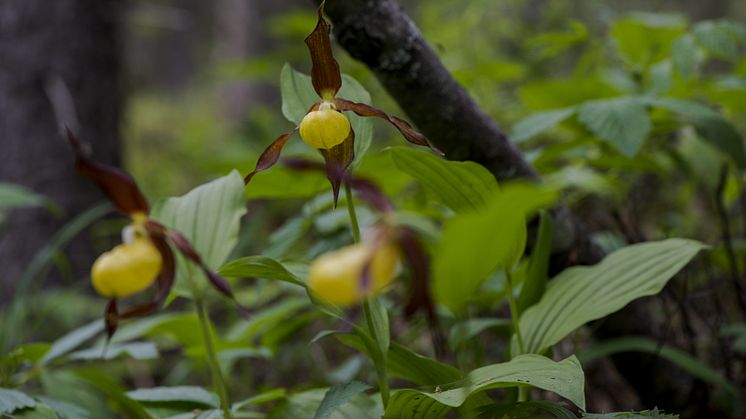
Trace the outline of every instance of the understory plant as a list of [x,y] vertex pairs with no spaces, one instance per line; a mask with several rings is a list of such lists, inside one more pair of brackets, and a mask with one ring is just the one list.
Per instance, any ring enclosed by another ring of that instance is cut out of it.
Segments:
[[[371,106],[369,93],[356,80],[340,73],[321,6],[315,28],[306,39],[313,65],[310,78],[287,65],[282,70],[283,113],[296,127],[271,142],[245,177],[236,170],[179,196],[159,200],[153,208],[127,172],[93,161],[71,131],[66,132],[79,172],[97,184],[117,211],[131,222],[122,229],[122,243],[100,256],[90,269],[93,289],[108,300],[103,316],[50,342],[20,343],[0,360],[0,417],[40,418],[380,418],[393,419],[573,417],[673,417],[652,405],[645,412],[587,413],[585,366],[605,354],[624,350],[655,352],[717,389],[734,406],[744,393],[731,380],[682,351],[640,336],[594,344],[586,326],[641,298],[659,294],[673,277],[710,248],[698,239],[672,238],[606,243],[607,254],[598,264],[549,272],[553,246],[571,234],[556,227],[552,209],[578,197],[572,177],[553,175],[548,182],[497,182],[489,171],[476,163],[448,160],[412,125]],[[565,129],[578,131],[582,146],[596,147],[630,165],[647,138],[651,118],[671,119],[669,112],[679,115],[718,150],[732,152],[727,163],[741,169],[744,148],[717,140],[723,134],[741,136],[722,113],[686,99],[665,97],[656,92],[630,93],[618,98],[595,99],[561,108],[539,111],[514,125],[514,137],[523,144],[577,115],[577,122]],[[297,212],[274,229],[267,241],[255,232],[264,222],[260,211],[247,213],[247,200],[269,199],[298,206]],[[372,137],[369,116],[385,119],[411,144],[368,152]],[[298,130],[304,142],[320,153],[280,160],[280,151]],[[536,165],[552,166],[557,152],[549,146],[538,150]],[[260,242],[261,254],[242,254],[241,240]],[[689,68],[681,50],[672,59],[678,72]],[[683,33],[676,43],[694,42],[692,35]],[[646,61],[621,47],[627,59]]]

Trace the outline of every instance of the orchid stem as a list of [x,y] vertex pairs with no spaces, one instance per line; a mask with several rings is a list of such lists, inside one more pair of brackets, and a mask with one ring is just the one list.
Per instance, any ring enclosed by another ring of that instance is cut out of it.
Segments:
[[[518,355],[525,354],[525,349],[520,327],[520,317],[517,305],[514,297],[513,288],[513,283],[511,273],[507,269],[505,270],[507,289],[507,294],[511,315],[511,320],[514,333],[515,333],[518,346]],[[527,388],[523,386],[518,386],[519,395],[517,400],[520,402],[527,400]]]
[[[385,359],[387,354],[381,352],[380,356],[372,357],[378,379],[379,389],[384,409],[387,407],[390,395]],[[352,193],[349,183],[344,182],[345,195],[354,243],[359,243],[361,234],[359,225],[353,200]],[[363,313],[368,331],[375,342],[379,342],[379,337],[374,326],[369,299],[366,299],[363,303]],[[377,348],[370,348],[371,351],[377,351]]]
[[214,387],[218,394],[224,419],[234,419],[231,410],[231,406],[225,381],[221,371],[219,362],[212,333],[212,325],[208,315],[204,301],[200,292],[194,281],[192,274],[192,269],[190,266],[188,276],[192,291],[192,295],[201,329],[205,346],[208,366],[211,372]]
[[345,195],[346,199],[349,217],[350,218],[351,228],[354,243],[360,243],[360,229],[353,200],[351,188],[348,182],[344,182]]

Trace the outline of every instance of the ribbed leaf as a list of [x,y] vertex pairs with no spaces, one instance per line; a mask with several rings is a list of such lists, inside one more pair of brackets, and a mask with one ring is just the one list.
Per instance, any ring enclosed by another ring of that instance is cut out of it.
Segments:
[[217,396],[200,387],[192,386],[176,386],[172,387],[158,387],[138,389],[126,393],[127,397],[140,402],[148,402],[152,403],[165,402],[189,402],[214,407],[218,406],[218,401]]
[[671,55],[671,59],[674,69],[680,74],[682,78],[687,79],[691,78],[695,73],[698,62],[698,51],[692,36],[687,34],[677,38],[672,45]]
[[325,394],[323,399],[312,419],[328,419],[334,411],[362,392],[370,388],[368,385],[357,381],[352,381],[352,382],[334,386]]
[[[200,186],[180,197],[169,198],[159,203],[153,211],[153,218],[159,221],[169,228],[176,230],[185,236],[207,267],[214,270],[221,266],[226,260],[237,243],[241,218],[246,212],[244,197],[244,185],[242,177],[236,170],[228,175]],[[189,295],[187,283],[183,280],[190,270],[180,256],[177,271],[177,280],[173,291],[180,295]],[[208,283],[205,281],[197,281],[200,285]]]
[[248,256],[231,261],[221,268],[218,272],[221,276],[232,278],[257,278],[282,281],[305,287],[306,283],[286,269],[283,265],[273,259],[263,256]]
[[529,139],[535,135],[553,127],[573,115],[577,111],[575,107],[540,112],[532,114],[516,123],[512,129],[511,138],[514,142],[519,143]]
[[739,57],[738,49],[735,34],[731,32],[729,25],[722,22],[705,21],[695,25],[692,32],[698,44],[708,52],[717,57],[735,60]]
[[[276,406],[266,417],[269,419],[309,418],[313,416],[320,405],[327,391],[326,389],[315,389],[288,396],[286,400]],[[331,419],[380,419],[383,413],[379,402],[381,397],[374,398],[363,394],[358,394],[348,402],[341,406],[328,417]]]
[[648,418],[669,419],[678,419],[680,415],[671,414],[667,414],[655,408],[656,409],[637,412],[615,412],[599,414],[589,413],[584,413],[582,417],[584,418],[597,419],[644,419]]
[[9,414],[17,410],[25,408],[30,408],[36,406],[36,402],[32,398],[21,392],[16,390],[0,388],[0,415]]
[[558,363],[542,356],[529,354],[517,356],[508,362],[486,366],[472,371],[459,381],[441,384],[429,391],[409,390],[402,390],[395,392],[383,418],[418,419],[442,418],[448,411],[447,407],[457,407],[463,404],[470,395],[490,389],[523,385],[527,385],[553,392],[569,400],[582,409],[585,409],[584,383],[584,374],[579,362],[573,355]]
[[97,320],[76,329],[63,336],[55,341],[50,349],[39,362],[42,366],[47,364],[53,360],[68,353],[104,330],[104,324],[103,320]]
[[692,124],[701,138],[734,160],[738,166],[742,168],[746,167],[746,145],[742,136],[734,126],[718,112],[708,107],[695,102],[673,98],[641,97],[640,100],[649,105],[662,108],[677,113],[683,117],[686,122]]
[[540,301],[525,312],[520,318],[520,326],[526,352],[538,353],[556,343],[573,331],[588,322],[603,317],[620,309],[634,299],[658,293],[670,278],[686,265],[705,246],[699,242],[683,239],[669,239],[663,241],[638,244],[626,247],[611,254],[597,265],[586,267],[573,267],[562,272],[549,283],[547,290]]
[[541,211],[539,218],[539,225],[536,243],[530,258],[527,273],[517,303],[519,312],[523,312],[529,307],[537,302],[541,297],[545,290],[548,279],[549,267],[552,250],[553,221],[551,215],[546,211]]
[[607,142],[629,157],[633,157],[639,150],[651,129],[651,122],[645,106],[636,98],[630,97],[589,101],[584,103],[579,110],[578,118],[585,125],[598,137]]
[[406,147],[393,147],[390,152],[394,163],[398,169],[414,177],[428,190],[441,200],[441,202],[455,211],[475,209],[482,207],[489,195],[497,189],[497,183],[493,175],[482,166],[472,162],[461,162],[449,161],[437,156],[430,152],[418,150]]
[[511,184],[492,194],[487,204],[480,210],[456,215],[445,222],[440,240],[436,246],[433,259],[433,288],[435,299],[455,312],[461,311],[475,294],[482,283],[493,272],[498,269],[512,269],[523,254],[526,240],[526,218],[538,209],[552,204],[557,196],[555,191],[528,184]]

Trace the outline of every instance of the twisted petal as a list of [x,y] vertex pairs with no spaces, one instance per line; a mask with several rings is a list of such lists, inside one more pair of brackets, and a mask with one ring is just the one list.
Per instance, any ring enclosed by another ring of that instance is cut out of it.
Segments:
[[319,149],[325,160],[325,169],[326,175],[331,184],[333,192],[333,204],[335,208],[338,200],[339,191],[342,180],[345,178],[347,169],[354,159],[354,139],[355,135],[353,130],[350,130],[348,137],[341,143],[329,149]]
[[320,97],[326,100],[331,100],[339,90],[342,84],[339,66],[333,55],[329,35],[330,27],[323,17],[323,3],[318,10],[318,21],[314,30],[309,34],[305,40],[310,52],[312,63],[312,83],[315,90]]
[[184,256],[200,267],[213,287],[226,296],[236,301],[234,295],[227,281],[223,278],[210,270],[204,263],[187,239],[181,233],[171,230],[167,230],[166,234],[168,238]]
[[65,126],[66,137],[75,152],[76,160],[76,168],[80,173],[94,181],[100,189],[122,214],[129,216],[139,212],[145,214],[149,213],[149,204],[131,176],[122,170],[115,167],[95,162],[87,156],[72,132]]
[[421,133],[413,128],[408,122],[393,116],[387,114],[381,110],[366,104],[349,101],[344,99],[336,98],[334,101],[336,108],[341,111],[351,111],[361,116],[382,118],[396,127],[408,142],[418,145],[427,147],[440,156],[444,155],[441,151],[429,144],[427,138]]
[[255,174],[262,171],[270,168],[275,165],[279,159],[282,149],[286,143],[299,128],[296,127],[288,133],[282,135],[273,141],[264,151],[258,159],[255,169],[244,177],[244,183],[248,184]]

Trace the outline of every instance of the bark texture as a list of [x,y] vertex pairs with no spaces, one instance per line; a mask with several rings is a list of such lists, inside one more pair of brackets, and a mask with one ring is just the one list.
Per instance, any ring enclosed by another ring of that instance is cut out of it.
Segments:
[[[74,171],[72,153],[60,134],[54,102],[60,118],[74,129],[82,140],[92,145],[95,158],[108,163],[118,163],[118,130],[121,97],[118,34],[120,2],[115,0],[3,0],[0,4],[0,181],[18,183],[50,198],[64,210],[60,217],[40,209],[19,209],[11,212],[5,221],[0,237],[0,305],[11,296],[11,291],[32,258],[69,219],[102,199],[98,191]],[[73,243],[68,254],[71,260],[73,273],[84,273],[94,256],[92,248],[85,239]]]

